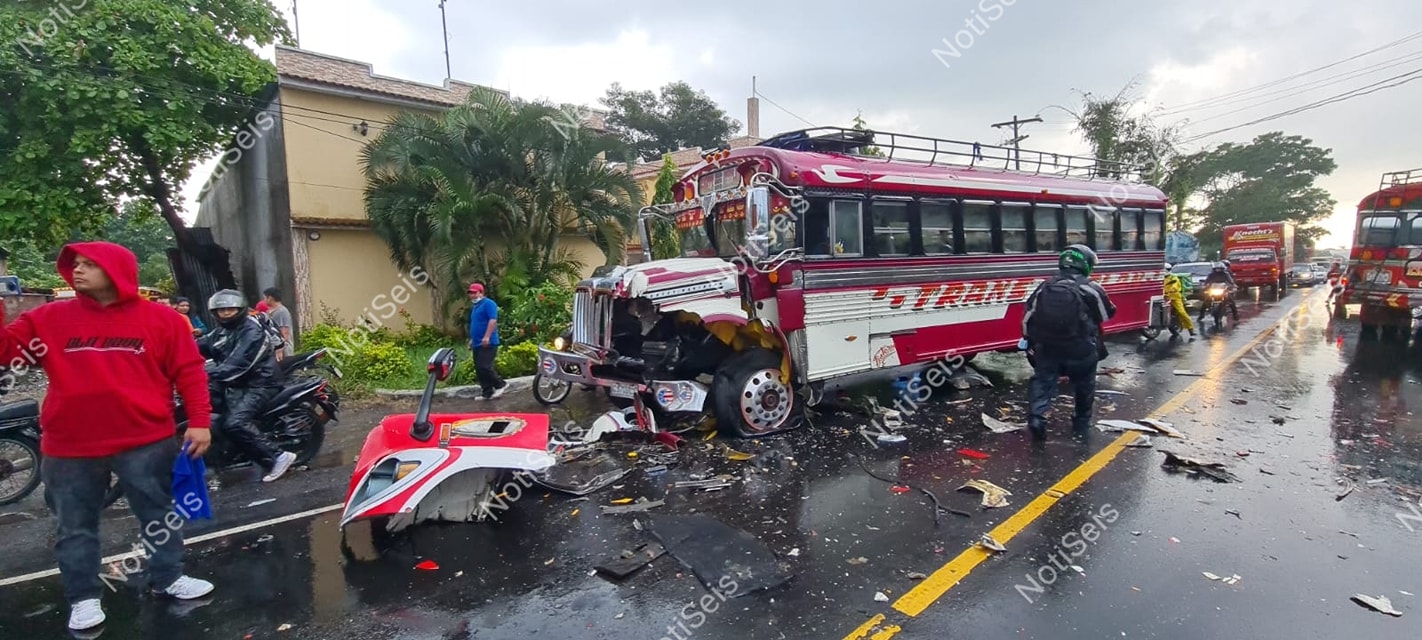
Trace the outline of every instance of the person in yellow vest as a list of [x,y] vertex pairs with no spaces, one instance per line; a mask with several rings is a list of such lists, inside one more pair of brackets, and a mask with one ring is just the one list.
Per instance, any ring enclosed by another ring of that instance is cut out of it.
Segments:
[[1181,278],[1191,277],[1187,274],[1168,273],[1164,279],[1163,294],[1170,303],[1171,309],[1179,321],[1182,328],[1188,331],[1192,340],[1196,337],[1195,325],[1184,306],[1184,295],[1185,285]]

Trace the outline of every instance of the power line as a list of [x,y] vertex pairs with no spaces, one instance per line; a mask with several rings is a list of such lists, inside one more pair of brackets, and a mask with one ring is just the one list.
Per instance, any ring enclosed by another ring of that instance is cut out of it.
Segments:
[[[1410,72],[1380,81],[1376,83],[1355,89],[1299,107],[1233,126],[1190,137],[1184,142],[1193,142],[1222,133],[1249,126],[1289,116],[1368,94],[1402,85],[1422,78],[1422,67]],[[1396,80],[1391,84],[1383,84]]]
[[[1378,66],[1333,75],[1295,87],[1286,88],[1262,94],[1226,101],[1216,104],[1190,108],[1184,108],[1159,112],[1158,116],[1171,116],[1190,111],[1210,109],[1248,102],[1274,95],[1285,94],[1277,98],[1257,102],[1241,109],[1248,109],[1305,94],[1320,88],[1337,84],[1359,77],[1370,75],[1388,69],[1413,63],[1422,59],[1421,51],[1380,62]],[[1222,117],[1227,114],[1212,116],[1195,122],[1203,122]]]
[[754,90],[754,95],[763,99],[788,114],[804,122],[811,127],[819,127],[816,124],[811,122],[780,105],[773,100],[756,90]]
[[1169,111],[1177,111],[1185,108],[1229,98],[1268,88],[1357,59],[1422,37],[1422,30],[1394,41],[1378,47],[1326,65],[1301,72],[1273,81],[1260,85],[1180,105],[1174,107]]

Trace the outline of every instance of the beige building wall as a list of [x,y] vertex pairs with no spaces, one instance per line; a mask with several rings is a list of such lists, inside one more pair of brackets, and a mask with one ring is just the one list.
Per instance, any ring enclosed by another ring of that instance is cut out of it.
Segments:
[[318,241],[305,238],[311,274],[311,292],[318,305],[313,310],[316,320],[320,321],[322,305],[338,310],[341,318],[347,322],[354,322],[363,315],[396,331],[404,330],[404,321],[398,316],[398,309],[405,308],[412,316],[414,321],[423,324],[434,324],[434,298],[431,288],[420,283],[415,274],[402,271],[388,260],[388,248],[375,233],[363,229],[320,229]]

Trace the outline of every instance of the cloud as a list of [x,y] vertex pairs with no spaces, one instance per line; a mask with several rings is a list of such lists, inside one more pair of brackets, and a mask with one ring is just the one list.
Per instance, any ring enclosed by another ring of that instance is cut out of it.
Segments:
[[[1353,4],[1322,0],[1199,0],[1189,3],[1017,0],[907,0],[879,4],[824,0],[807,13],[802,5],[781,3],[685,4],[632,0],[610,5],[563,0],[536,3],[447,3],[453,77],[510,90],[518,96],[596,105],[610,83],[650,90],[679,79],[713,97],[731,116],[743,121],[753,76],[761,93],[761,135],[820,125],[848,126],[859,110],[870,127],[995,145],[1005,138],[991,123],[1040,115],[1046,122],[1023,126],[1024,147],[1076,154],[1089,150],[1064,113],[1050,106],[1076,107],[1080,91],[1112,96],[1133,79],[1140,83],[1140,95],[1167,114],[1183,106],[1209,107],[1176,112],[1166,123],[1190,117],[1189,134],[1199,134],[1275,113],[1422,65],[1393,68],[1302,93],[1286,92],[1239,101],[1219,97],[1340,60],[1401,37],[1422,21],[1422,5],[1412,0],[1377,0]],[[1411,131],[1398,129],[1422,97],[1422,82],[1207,138],[1199,146],[1246,141],[1273,129],[1307,137],[1333,152],[1339,171],[1319,181],[1339,202],[1328,242],[1348,243],[1355,202],[1376,187],[1379,174],[1416,164]],[[436,2],[383,11],[395,3],[302,0],[302,44],[317,51],[375,63],[377,72],[436,84],[445,77],[440,15]],[[1384,59],[1422,51],[1421,39],[1255,93],[1264,93],[1378,65]],[[932,52],[969,25],[981,15],[970,46],[946,68]]]

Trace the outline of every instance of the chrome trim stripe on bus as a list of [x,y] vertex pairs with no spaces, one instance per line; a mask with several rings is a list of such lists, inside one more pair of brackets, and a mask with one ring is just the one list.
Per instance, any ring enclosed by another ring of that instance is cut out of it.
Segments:
[[[861,267],[818,269],[807,263],[803,273],[803,287],[808,290],[849,287],[865,287],[925,284],[964,279],[988,279],[1009,276],[1020,277],[1049,275],[1058,272],[1055,256],[1045,256],[1035,260],[1003,262],[976,262],[964,264],[952,264],[875,266],[867,264]],[[1097,274],[1134,271],[1165,271],[1163,258],[1152,257],[1104,259],[1096,271]]]

